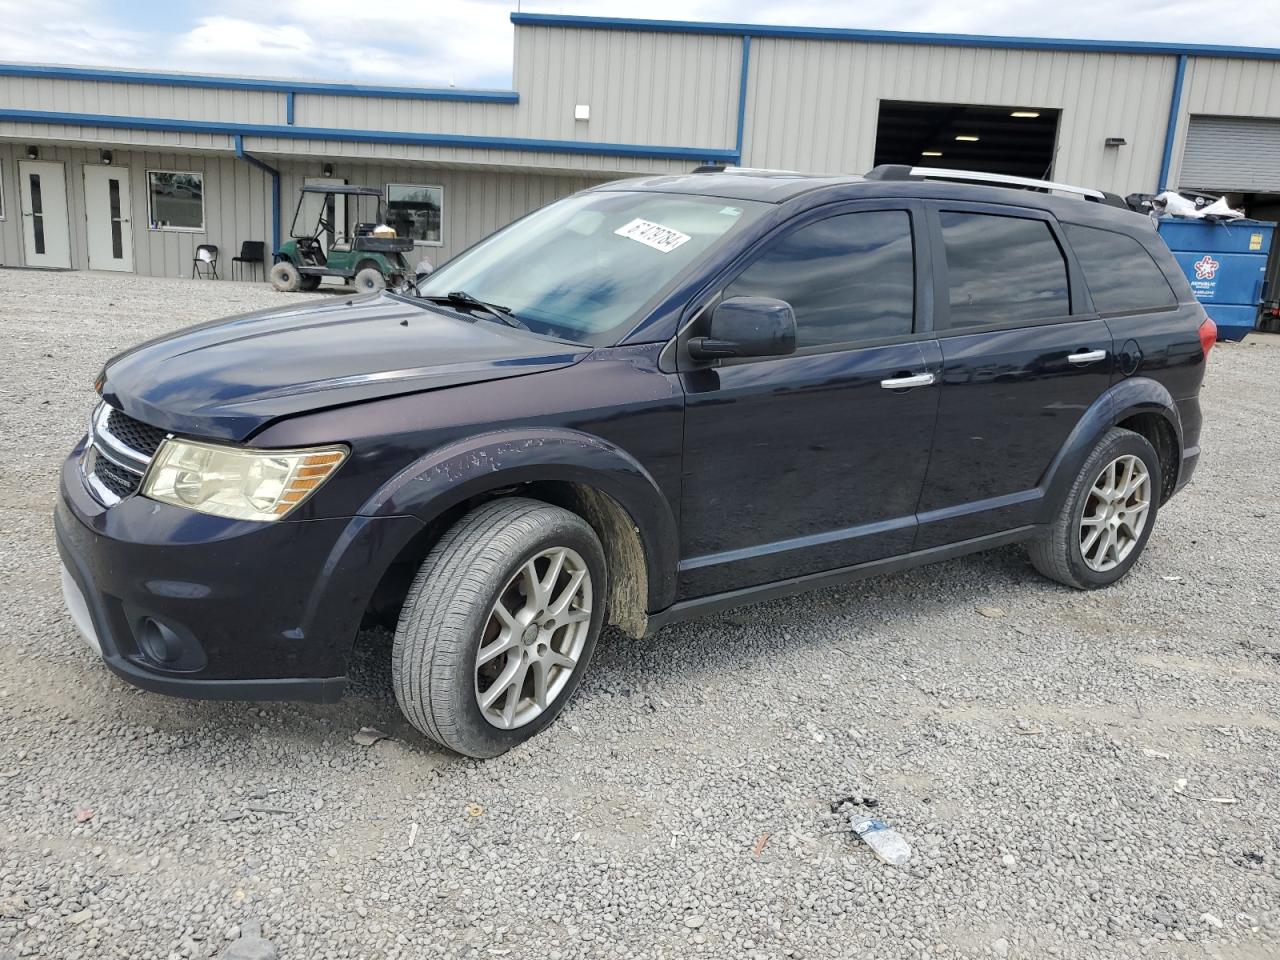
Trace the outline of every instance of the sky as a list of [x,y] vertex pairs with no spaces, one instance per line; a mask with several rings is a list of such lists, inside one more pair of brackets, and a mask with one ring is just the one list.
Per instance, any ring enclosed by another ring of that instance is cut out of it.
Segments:
[[[199,3],[173,0],[0,0],[0,60],[430,86],[511,88],[513,2],[509,0],[424,0],[371,4],[342,0],[218,0]],[[1280,47],[1280,20],[1272,0],[1218,0],[1214,3],[1119,0],[900,0],[896,3],[849,3],[836,0],[648,0],[642,5],[620,0],[520,0],[524,12],[945,32],[1234,44]],[[377,13],[395,11],[394,19]]]

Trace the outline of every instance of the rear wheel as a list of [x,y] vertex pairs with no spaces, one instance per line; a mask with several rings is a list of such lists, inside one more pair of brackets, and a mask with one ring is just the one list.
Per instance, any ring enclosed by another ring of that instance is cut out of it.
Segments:
[[289,261],[280,261],[273,265],[269,274],[269,278],[274,288],[282,292],[296,292],[300,287],[301,277],[295,265]]
[[1028,546],[1032,562],[1043,575],[1079,589],[1092,589],[1112,584],[1126,575],[1144,550],[1157,517],[1162,480],[1159,457],[1148,440],[1131,431],[1114,427],[1105,435],[1083,465],[1047,532]]
[[394,638],[392,676],[397,700],[407,719],[426,736],[455,751],[473,757],[493,757],[534,736],[556,717],[576,688],[591,657],[603,620],[606,571],[603,550],[593,528],[571,511],[524,498],[509,498],[486,503],[462,519],[441,538],[424,562],[406,598]]
[[321,278],[317,276],[304,276],[300,278],[300,289],[308,292],[316,290],[320,286]]
[[357,291],[361,293],[373,293],[383,290],[386,285],[385,279],[378,268],[370,266],[359,270],[355,276],[353,283]]

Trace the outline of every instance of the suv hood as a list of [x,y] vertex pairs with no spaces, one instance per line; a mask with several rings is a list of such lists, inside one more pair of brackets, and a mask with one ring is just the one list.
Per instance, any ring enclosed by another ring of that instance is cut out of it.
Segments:
[[355,299],[345,297],[269,310],[199,325],[144,343],[107,361],[98,382],[103,399],[141,421],[172,431],[202,437],[242,441],[275,419],[380,398],[557,369],[572,364],[588,354],[591,348],[552,341],[487,320],[472,320],[422,307],[385,294]]

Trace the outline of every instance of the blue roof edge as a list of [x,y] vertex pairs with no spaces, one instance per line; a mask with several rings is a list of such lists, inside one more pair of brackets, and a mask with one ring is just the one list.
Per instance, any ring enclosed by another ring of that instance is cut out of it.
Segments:
[[517,104],[519,97],[516,91],[391,86],[282,79],[261,79],[214,75],[206,75],[15,63],[0,63],[0,76],[42,79],[76,80],[151,85],[161,85],[269,92],[381,97],[401,99],[437,100]]
[[512,13],[510,19],[514,25],[590,29],[763,37],[790,39],[873,42],[906,44],[1124,54],[1217,57],[1252,59],[1280,59],[1280,48],[1142,41],[1100,40],[893,31],[845,28],[597,17],[576,15]]

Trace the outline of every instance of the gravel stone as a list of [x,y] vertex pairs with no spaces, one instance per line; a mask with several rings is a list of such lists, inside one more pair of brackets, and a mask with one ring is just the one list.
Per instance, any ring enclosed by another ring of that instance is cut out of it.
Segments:
[[[1041,579],[1017,547],[729,612],[636,641],[607,634],[565,716],[529,744],[483,764],[438,751],[401,720],[390,689],[390,634],[371,630],[358,638],[348,697],[335,705],[186,702],[137,691],[115,678],[86,648],[63,609],[50,519],[61,461],[85,430],[94,377],[109,354],[185,324],[306,299],[261,285],[0,269],[0,312],[7,356],[0,377],[8,428],[0,434],[0,773],[0,841],[0,956],[68,960],[208,960],[253,938],[225,936],[259,918],[280,960],[400,960],[503,957],[572,960],[989,958],[1000,954],[1073,960],[1280,956],[1280,601],[1274,572],[1280,569],[1280,339],[1262,335],[1214,348],[1204,390],[1204,456],[1194,483],[1162,510],[1147,555],[1122,585],[1079,593]],[[829,806],[845,797],[876,798],[874,815],[904,834],[914,853],[901,869],[879,862]],[[351,734],[368,725],[389,734],[375,749],[356,747]]]

